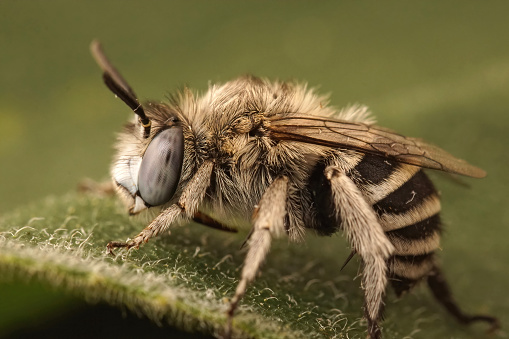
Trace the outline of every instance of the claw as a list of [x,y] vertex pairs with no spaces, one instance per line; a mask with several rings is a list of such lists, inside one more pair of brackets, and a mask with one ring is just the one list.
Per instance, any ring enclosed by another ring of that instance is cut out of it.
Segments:
[[123,242],[112,241],[108,243],[106,247],[107,248],[106,252],[110,255],[115,256],[113,249],[118,248],[125,248],[129,249],[133,247],[139,248],[139,245],[134,245],[132,241],[124,242]]
[[110,246],[111,242],[107,244],[106,249],[106,254],[110,256],[114,257],[116,256],[113,250],[113,246]]

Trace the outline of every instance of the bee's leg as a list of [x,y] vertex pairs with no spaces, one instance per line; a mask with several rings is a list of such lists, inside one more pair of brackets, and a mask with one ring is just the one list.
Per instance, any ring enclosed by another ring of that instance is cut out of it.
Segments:
[[227,312],[228,321],[225,333],[225,338],[230,338],[231,334],[233,316],[239,302],[245,293],[248,284],[253,281],[270,248],[272,236],[277,236],[284,233],[284,219],[286,215],[286,209],[288,185],[288,177],[281,176],[275,179],[264,193],[260,201],[253,214],[253,228],[250,236],[247,242],[248,249],[241,275],[240,281],[237,286],[235,293],[230,303],[230,306]]
[[368,322],[368,332],[371,339],[382,337],[378,322],[381,317],[383,309],[383,302],[387,281],[387,266],[386,261],[394,251],[394,247],[385,234],[372,208],[366,201],[353,181],[338,167],[330,166],[325,169],[324,174],[330,183],[332,198],[337,219],[342,221],[342,228],[354,251],[361,256],[363,263],[363,273],[362,286],[365,296],[365,312]]
[[177,204],[173,204],[163,211],[145,228],[137,235],[133,239],[129,239],[125,242],[120,242],[112,241],[107,244],[107,254],[115,255],[113,251],[116,248],[124,248],[128,249],[134,248],[138,249],[141,244],[148,242],[149,239],[156,236],[160,233],[165,231],[171,224],[183,217],[183,209]]
[[151,238],[168,229],[171,224],[183,217],[188,219],[193,218],[198,209],[199,204],[201,203],[205,195],[207,189],[210,184],[210,180],[214,164],[210,161],[205,161],[185,187],[177,203],[170,206],[164,210],[144,229],[136,236],[126,242],[110,242],[107,246],[107,252],[111,254],[113,249],[121,247],[129,249],[134,247],[138,248],[142,243],[146,243]]
[[453,316],[461,323],[467,325],[473,322],[481,321],[490,323],[491,327],[488,332],[493,332],[501,327],[498,319],[494,317],[485,315],[469,315],[462,312],[453,297],[449,287],[440,269],[436,265],[428,277],[428,284],[434,296],[447,310]]
[[218,230],[235,233],[239,231],[236,228],[226,225],[218,221],[206,214],[198,210],[199,211],[196,211],[192,219],[195,222]]

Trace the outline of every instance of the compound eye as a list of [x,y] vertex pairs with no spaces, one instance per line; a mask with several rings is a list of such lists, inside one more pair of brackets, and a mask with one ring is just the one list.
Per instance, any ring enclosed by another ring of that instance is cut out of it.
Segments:
[[138,176],[138,187],[139,193],[144,202],[152,206],[159,206],[169,201],[173,196],[176,190],[179,180],[183,161],[184,143],[182,129],[179,127],[172,127],[159,133],[150,143],[143,156]]

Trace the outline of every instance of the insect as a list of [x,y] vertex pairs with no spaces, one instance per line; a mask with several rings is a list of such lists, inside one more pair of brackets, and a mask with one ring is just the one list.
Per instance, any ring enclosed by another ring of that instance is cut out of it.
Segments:
[[118,193],[127,204],[130,214],[136,214],[153,207],[160,207],[160,212],[151,223],[132,239],[125,242],[110,242],[107,246],[109,252],[116,248],[136,248],[180,221],[192,219],[207,226],[229,231],[235,230],[203,213],[211,209],[223,215],[235,213],[251,220],[252,228],[246,242],[247,252],[240,279],[227,311],[226,337],[231,336],[232,318],[239,303],[267,255],[273,238],[287,237],[291,240],[300,240],[308,230],[324,236],[343,231],[352,248],[351,256],[358,254],[362,260],[362,286],[365,298],[364,310],[369,338],[381,338],[380,325],[386,288],[390,283],[399,297],[421,281],[425,280],[436,298],[452,316],[465,325],[479,320],[490,323],[493,330],[499,327],[498,319],[490,316],[466,314],[456,305],[433,252],[439,247],[441,227],[439,194],[422,169],[431,169],[478,178],[486,176],[484,171],[452,156],[440,148],[375,125],[365,106],[354,106],[338,111],[327,104],[327,98],[300,84],[270,81],[248,76],[219,85],[212,85],[204,95],[198,95],[187,89],[175,94],[168,103],[151,102],[140,104],[134,92],[105,56],[98,41],[91,44],[92,53],[103,72],[103,79],[108,88],[131,108],[135,116],[120,135],[111,174]]

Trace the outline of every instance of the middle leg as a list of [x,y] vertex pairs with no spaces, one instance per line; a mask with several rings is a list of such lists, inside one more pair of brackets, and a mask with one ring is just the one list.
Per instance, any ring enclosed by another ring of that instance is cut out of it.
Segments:
[[273,181],[263,195],[253,214],[253,229],[247,241],[248,251],[245,259],[240,281],[237,286],[235,293],[231,301],[227,314],[228,320],[225,337],[230,339],[231,333],[233,316],[239,302],[244,295],[249,283],[253,281],[270,248],[272,236],[277,236],[284,233],[284,220],[287,212],[286,209],[288,186],[288,178],[284,176],[280,176]]

